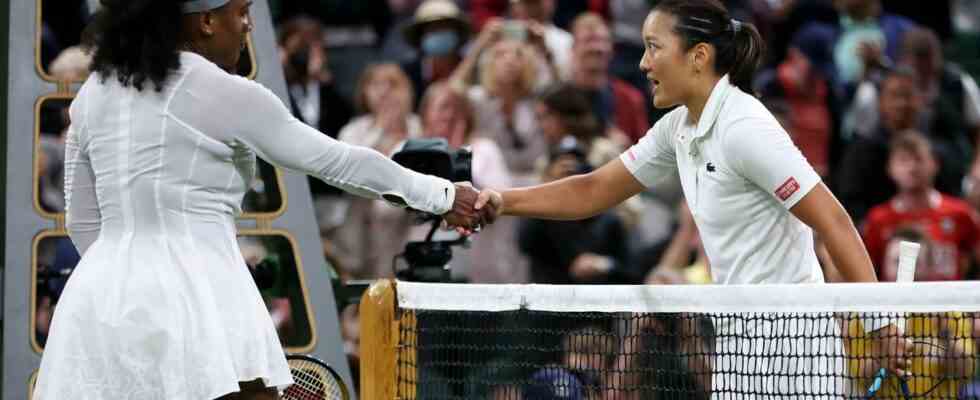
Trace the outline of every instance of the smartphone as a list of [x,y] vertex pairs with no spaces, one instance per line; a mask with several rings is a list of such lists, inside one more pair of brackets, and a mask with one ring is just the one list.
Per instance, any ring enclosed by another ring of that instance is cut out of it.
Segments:
[[506,38],[514,40],[522,41],[526,41],[527,37],[527,28],[525,24],[520,21],[510,20],[504,22],[501,29],[502,35]]

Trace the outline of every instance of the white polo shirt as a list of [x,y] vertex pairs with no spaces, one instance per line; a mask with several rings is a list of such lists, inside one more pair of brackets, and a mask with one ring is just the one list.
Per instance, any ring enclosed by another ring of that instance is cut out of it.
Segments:
[[714,282],[720,284],[793,283],[823,283],[823,275],[814,251],[812,230],[788,211],[819,182],[820,178],[769,111],[754,97],[731,85],[726,75],[715,85],[697,125],[688,123],[688,108],[681,106],[661,118],[638,143],[620,156],[628,170],[645,186],[652,187],[678,170],[684,192],[710,262]]

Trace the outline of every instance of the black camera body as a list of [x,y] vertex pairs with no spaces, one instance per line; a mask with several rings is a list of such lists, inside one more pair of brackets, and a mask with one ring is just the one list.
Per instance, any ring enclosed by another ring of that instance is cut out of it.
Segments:
[[393,160],[399,164],[414,171],[443,178],[455,182],[472,181],[472,154],[468,149],[462,148],[454,150],[450,148],[447,141],[443,138],[418,138],[407,140],[401,150],[392,156]]
[[573,175],[587,174],[593,171],[593,167],[588,161],[587,153],[581,143],[573,136],[566,136],[550,151],[550,163],[564,156],[573,156],[577,161],[576,167],[573,171]]
[[[444,138],[418,138],[407,140],[401,150],[393,155],[392,159],[400,165],[417,172],[446,179],[452,182],[472,182],[472,153],[467,148],[451,149]],[[428,222],[432,225],[425,241],[407,243],[404,252],[398,256],[405,259],[409,269],[398,271],[396,263],[392,262],[396,277],[402,280],[428,282],[450,282],[449,262],[452,258],[452,247],[467,243],[468,239],[464,237],[450,241],[432,241],[433,236],[441,223],[441,216],[422,213],[419,218],[423,223]]]

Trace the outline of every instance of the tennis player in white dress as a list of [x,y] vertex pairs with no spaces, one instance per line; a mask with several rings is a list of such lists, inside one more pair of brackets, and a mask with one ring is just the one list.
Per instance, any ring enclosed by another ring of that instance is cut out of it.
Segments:
[[226,72],[237,65],[239,50],[251,24],[246,0],[106,0],[95,24],[99,27],[93,75],[82,86],[70,108],[71,124],[67,135],[65,184],[68,231],[82,258],[69,280],[55,312],[34,394],[34,400],[159,400],[272,399],[292,380],[277,333],[237,246],[235,218],[255,172],[255,153],[279,166],[312,175],[349,192],[436,214],[445,214],[451,225],[472,226],[477,218],[471,211],[477,194],[474,189],[404,169],[373,150],[342,144],[293,118],[281,100],[261,85]]
[[[557,219],[580,219],[597,214],[678,172],[683,190],[709,259],[715,284],[776,284],[825,282],[814,249],[814,229],[819,234],[844,278],[855,283],[877,281],[870,259],[850,218],[770,112],[750,93],[751,78],[761,59],[763,42],[754,26],[732,19],[718,0],[666,0],[658,2],[644,23],[643,32],[646,50],[640,66],[649,79],[656,108],[678,107],[660,119],[640,141],[615,160],[592,173],[530,188],[482,192],[476,207],[492,203],[501,214]],[[831,317],[817,320],[716,321],[716,348],[712,384],[713,398],[838,398],[847,392],[845,362],[840,335]],[[889,367],[900,373],[908,364],[903,354],[909,343],[903,340],[896,325],[880,324],[872,327],[889,350]],[[824,338],[800,341],[803,332]],[[778,342],[766,338],[786,338]]]

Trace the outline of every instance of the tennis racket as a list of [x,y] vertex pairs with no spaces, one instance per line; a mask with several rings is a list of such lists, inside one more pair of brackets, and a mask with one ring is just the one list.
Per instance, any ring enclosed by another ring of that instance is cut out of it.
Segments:
[[[896,282],[910,282],[914,281],[915,271],[918,254],[921,246],[917,243],[903,241],[900,244],[900,254]],[[876,374],[871,385],[868,389],[866,395],[868,399],[873,399],[883,385],[884,380],[887,378],[888,370],[882,366]],[[909,399],[911,396],[907,381],[904,377],[899,377],[900,390],[904,398]],[[904,327],[905,318],[901,318],[899,324]]]
[[293,354],[286,357],[295,383],[285,390],[282,397],[283,400],[350,400],[349,390],[337,372],[326,363],[312,356]]

